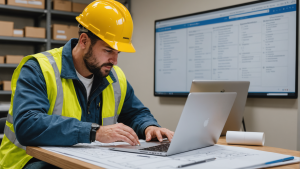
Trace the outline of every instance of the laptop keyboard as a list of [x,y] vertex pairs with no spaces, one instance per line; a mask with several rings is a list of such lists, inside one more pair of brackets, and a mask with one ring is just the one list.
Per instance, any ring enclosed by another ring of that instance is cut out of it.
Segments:
[[170,145],[170,143],[165,143],[160,145],[144,148],[139,150],[155,151],[160,152],[167,152],[168,149]]

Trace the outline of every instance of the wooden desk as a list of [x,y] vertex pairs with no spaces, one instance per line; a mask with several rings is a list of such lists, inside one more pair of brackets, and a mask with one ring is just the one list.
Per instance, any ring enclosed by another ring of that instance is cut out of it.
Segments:
[[[90,168],[97,169],[102,169],[104,168],[100,167],[78,160],[62,155],[52,152],[43,149],[38,147],[30,147],[30,146],[26,148],[27,155],[28,154],[36,158],[62,168],[67,169],[92,169]],[[259,150],[271,152],[283,154],[300,157],[300,152],[296,151],[278,148],[262,146],[249,146],[233,145],[231,146],[235,146]],[[276,167],[272,167],[272,169],[299,169],[299,162],[298,164],[294,164]],[[217,144],[223,145],[227,145],[225,137],[221,137],[218,142]]]

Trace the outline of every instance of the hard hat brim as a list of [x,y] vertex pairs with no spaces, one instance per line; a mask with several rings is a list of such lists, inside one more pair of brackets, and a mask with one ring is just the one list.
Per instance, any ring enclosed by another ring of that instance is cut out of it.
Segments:
[[108,41],[104,39],[101,39],[105,42],[111,47],[114,49],[119,51],[122,52],[135,53],[136,51],[133,45],[131,44],[133,43],[127,44],[129,43],[123,43],[112,41]]

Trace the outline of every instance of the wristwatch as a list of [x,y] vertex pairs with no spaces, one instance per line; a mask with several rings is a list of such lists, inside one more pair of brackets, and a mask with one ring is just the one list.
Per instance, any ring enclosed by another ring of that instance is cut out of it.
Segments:
[[96,133],[97,131],[100,127],[100,125],[96,123],[92,123],[91,127],[90,136],[90,141],[93,142],[95,141],[96,137]]

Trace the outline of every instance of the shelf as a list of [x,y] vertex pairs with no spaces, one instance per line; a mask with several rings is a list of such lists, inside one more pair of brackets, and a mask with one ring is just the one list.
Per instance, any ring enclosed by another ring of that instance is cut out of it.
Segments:
[[74,19],[75,22],[77,20],[74,18],[80,15],[80,13],[71,12],[61,11],[55,10],[51,10],[50,13],[51,13],[51,17],[55,19]]
[[18,64],[0,64],[0,68],[17,68]]
[[57,40],[51,40],[51,44],[58,44],[61,45],[59,44],[63,45],[67,43],[69,41]]
[[4,36],[0,36],[0,41],[12,41],[17,42],[15,41],[24,42],[41,43],[46,43],[47,41],[47,39],[38,38],[34,38],[20,37],[16,37]]
[[4,15],[11,14],[20,16],[20,14],[28,16],[36,16],[38,14],[46,14],[47,12],[47,10],[43,9],[30,8],[24,7],[15,6],[7,5],[0,5],[0,14],[6,14]]
[[0,91],[0,95],[9,95],[13,92],[10,91]]

